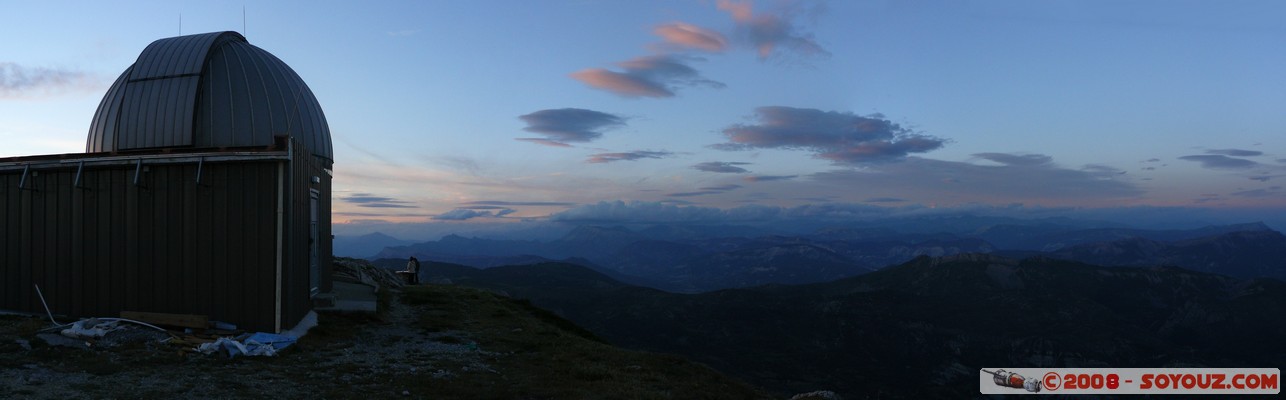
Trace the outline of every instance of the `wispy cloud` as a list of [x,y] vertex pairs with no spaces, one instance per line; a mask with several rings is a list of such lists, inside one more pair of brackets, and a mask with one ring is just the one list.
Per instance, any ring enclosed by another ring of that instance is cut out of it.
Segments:
[[678,199],[664,199],[657,201],[657,203],[671,205],[692,205],[696,203],[690,201]]
[[669,197],[691,197],[708,195],[726,193],[726,192],[742,188],[743,186],[735,184],[726,184],[724,185],[712,186],[699,188],[698,191],[688,192],[681,192],[665,194]]
[[705,162],[694,165],[692,168],[702,171],[720,173],[748,173],[749,171],[744,168],[738,167],[741,165],[748,165],[752,163],[744,162],[716,162]]
[[517,117],[528,124],[523,130],[546,136],[546,138],[519,138],[516,140],[527,141],[548,146],[563,147],[570,147],[569,142],[589,142],[599,138],[603,135],[604,131],[626,125],[626,119],[617,115],[591,110],[575,108],[564,108],[542,110]]
[[508,207],[488,205],[465,205],[467,206],[457,207],[457,209],[484,210],[494,213],[494,216],[498,217],[514,213],[516,210]]
[[27,98],[62,94],[73,92],[91,93],[97,91],[103,82],[99,77],[86,72],[67,69],[36,67],[29,67],[10,62],[0,62],[0,99],[10,99]]
[[979,158],[1005,165],[1026,166],[1034,166],[1047,164],[1051,162],[1052,158],[1046,155],[1036,154],[1018,154],[989,152],[972,154],[973,157]]
[[1214,149],[1205,151],[1208,154],[1223,155],[1228,156],[1239,157],[1243,157],[1258,156],[1263,155],[1263,152],[1259,151],[1250,150],[1234,149]]
[[699,188],[700,190],[721,191],[729,191],[737,189],[744,187],[736,184],[726,184],[724,185],[712,186]]
[[1217,155],[1210,154],[1206,155],[1191,155],[1178,157],[1182,160],[1201,162],[1202,167],[1218,169],[1247,169],[1260,165],[1254,161],[1231,157],[1224,155]]
[[437,220],[459,221],[473,219],[471,218],[486,217],[492,217],[496,215],[490,211],[478,211],[470,209],[455,209],[444,213],[433,216],[432,219]]
[[751,1],[718,0],[717,8],[727,12],[735,23],[736,37],[753,48],[762,59],[787,51],[807,56],[818,55],[828,57],[830,53],[817,43],[812,34],[805,31],[804,27],[796,21],[802,10],[802,2],[787,2],[779,12],[755,12]]
[[699,58],[674,55],[654,55],[640,57],[618,63],[621,72],[600,68],[588,69],[572,73],[571,77],[595,88],[605,90],[624,97],[652,97],[659,98],[675,96],[675,91],[682,87],[703,86],[718,88],[726,87],[723,83],[704,78],[696,69],[688,65],[688,62],[702,60]]
[[890,203],[905,202],[906,200],[901,198],[887,197],[878,197],[874,198],[869,198],[864,201],[870,203]]
[[357,140],[350,140],[349,135],[335,135],[337,141],[370,158],[370,161],[397,167],[401,168],[403,166],[396,158],[389,155],[375,152],[362,145],[357,144]]
[[902,162],[873,165],[861,170],[846,169],[812,174],[811,179],[824,183],[880,190],[876,194],[895,194],[898,198],[931,199],[947,203],[1014,201],[1032,201],[1042,203],[1061,203],[1092,200],[1115,201],[1140,195],[1143,191],[1127,181],[1112,178],[1119,175],[1119,170],[1112,168],[1071,169],[1060,167],[1042,155],[1015,155],[1005,156],[1001,153],[983,153],[991,159],[1009,161],[998,165],[990,165],[909,157]]
[[674,153],[667,151],[647,151],[641,150],[637,151],[612,153],[600,153],[591,155],[587,162],[590,163],[605,163],[619,161],[633,161],[643,159],[659,159],[671,156]]
[[515,140],[528,142],[546,146],[555,147],[566,148],[575,147],[569,144],[553,140],[540,138],[516,138]]
[[1193,204],[1201,204],[1222,201],[1227,200],[1217,194],[1213,193],[1204,193],[1199,197],[1193,200]]
[[484,169],[482,165],[476,160],[470,157],[458,156],[448,156],[434,156],[427,159],[433,163],[444,166],[454,170],[461,171],[473,176],[478,176]]
[[1110,178],[1119,175],[1123,175],[1127,172],[1114,167],[1098,164],[1087,164],[1082,167],[1081,170],[1093,176],[1101,178]]
[[655,35],[662,37],[664,43],[662,47],[682,49],[693,49],[711,52],[723,52],[727,46],[727,39],[720,33],[697,26],[681,22],[673,22],[657,26],[653,31]]
[[[578,203],[566,202],[529,201],[504,201],[489,200],[485,201],[474,201],[462,203],[460,205],[469,206],[574,206]],[[477,207],[464,207],[467,208],[479,208]]]
[[790,180],[794,179],[798,177],[798,175],[781,175],[777,176],[769,175],[760,175],[758,176],[747,176],[742,179],[748,182],[762,182],[775,181]]
[[420,31],[419,29],[400,29],[402,30],[387,31],[386,34],[392,37],[405,37],[414,35]]
[[722,193],[722,191],[697,191],[695,192],[684,192],[672,193],[666,194],[666,196],[673,197],[691,197]]
[[735,124],[724,129],[723,133],[730,141],[710,147],[723,150],[762,148],[801,149],[813,152],[815,157],[830,160],[838,164],[857,164],[900,159],[911,153],[923,153],[942,147],[946,140],[914,132],[886,119],[882,115],[860,116],[851,113],[779,106],[768,106],[755,109],[756,124]]
[[354,204],[360,207],[377,208],[418,208],[410,202],[400,200],[390,197],[378,196],[368,193],[355,193],[349,196],[340,198],[341,201]]
[[383,213],[361,212],[333,211],[332,215],[336,216],[355,217],[374,217],[378,218],[397,217],[432,217],[434,214],[414,213]]
[[897,209],[863,204],[839,204],[805,205],[790,208],[758,205],[748,205],[727,209],[709,207],[677,205],[671,202],[641,202],[603,201],[598,203],[579,206],[550,215],[550,220],[556,222],[595,223],[716,223],[751,222],[822,220],[830,221],[887,216]]
[[1240,191],[1231,193],[1231,195],[1241,197],[1271,197],[1286,196],[1286,192],[1283,192],[1281,186],[1270,186],[1272,187]]

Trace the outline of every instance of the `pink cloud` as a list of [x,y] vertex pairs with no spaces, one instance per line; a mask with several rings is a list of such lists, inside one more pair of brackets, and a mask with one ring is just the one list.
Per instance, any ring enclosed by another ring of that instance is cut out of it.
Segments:
[[659,85],[626,73],[621,73],[599,68],[592,68],[572,73],[571,77],[593,87],[609,91],[627,97],[673,97],[674,93]]
[[735,21],[740,22],[749,22],[753,17],[751,1],[736,2],[731,0],[719,0],[717,3],[717,8],[721,10],[729,12]]
[[595,88],[606,90],[625,97],[673,97],[678,87],[699,85],[723,88],[725,84],[703,78],[697,70],[685,63],[690,60],[700,60],[699,58],[670,55],[655,55],[635,58],[618,63],[624,72],[618,72],[600,68],[588,69],[572,73],[571,77]]
[[751,1],[718,0],[717,8],[729,13],[736,25],[736,32],[739,39],[755,49],[761,59],[766,58],[781,50],[786,50],[805,55],[829,55],[829,53],[816,42],[810,33],[806,32],[792,20],[799,3],[786,3],[786,9],[776,13],[766,13],[754,14]]
[[654,33],[662,38],[668,45],[697,49],[712,52],[721,52],[727,47],[727,41],[723,34],[693,25],[681,22],[674,22],[658,26],[654,29]]
[[514,140],[525,141],[546,146],[555,147],[564,147],[562,148],[574,147],[569,144],[547,139],[537,138],[517,138]]

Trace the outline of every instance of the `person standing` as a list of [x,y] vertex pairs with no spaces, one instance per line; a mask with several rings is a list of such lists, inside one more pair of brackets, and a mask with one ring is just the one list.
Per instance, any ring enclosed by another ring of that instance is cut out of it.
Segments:
[[412,255],[409,259],[405,272],[409,276],[407,277],[409,284],[415,285],[419,283],[418,275],[419,277],[420,264],[417,258]]

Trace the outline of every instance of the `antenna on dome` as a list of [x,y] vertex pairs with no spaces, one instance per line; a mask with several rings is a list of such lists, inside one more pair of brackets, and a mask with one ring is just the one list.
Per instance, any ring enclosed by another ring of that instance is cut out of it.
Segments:
[[243,30],[242,32],[243,38],[246,34],[246,9],[244,5],[243,6]]
[[182,36],[182,20],[181,13],[179,13],[179,36]]

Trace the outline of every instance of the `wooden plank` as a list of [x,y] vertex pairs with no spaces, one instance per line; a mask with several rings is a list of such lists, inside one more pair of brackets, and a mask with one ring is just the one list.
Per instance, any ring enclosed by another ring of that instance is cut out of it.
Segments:
[[207,315],[179,314],[159,313],[131,311],[120,311],[121,318],[135,320],[157,325],[204,329],[209,327],[209,320]]

